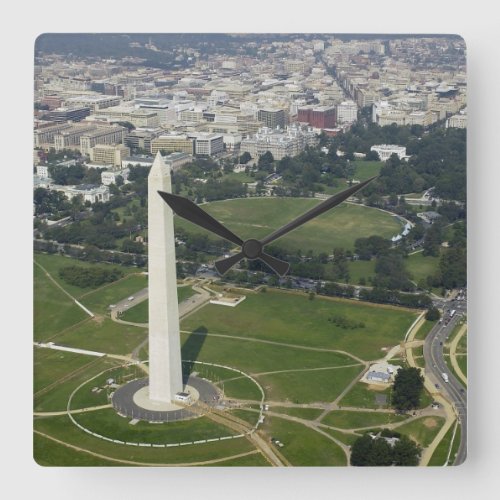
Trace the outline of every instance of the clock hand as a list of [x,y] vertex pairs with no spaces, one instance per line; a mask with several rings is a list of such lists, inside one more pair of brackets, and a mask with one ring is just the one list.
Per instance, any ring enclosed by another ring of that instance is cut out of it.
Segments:
[[338,205],[350,196],[361,189],[377,177],[375,176],[361,183],[351,187],[327,199],[307,212],[261,240],[250,239],[245,241],[242,247],[242,252],[230,257],[216,261],[216,267],[220,274],[224,274],[230,267],[238,262],[245,257],[251,259],[259,259],[263,261],[281,277],[288,272],[289,264],[273,257],[263,251],[264,245],[273,241],[296,228],[315,217]]
[[244,242],[240,238],[203,210],[189,199],[166,192],[157,191],[164,200],[176,214],[197,225],[235,244],[242,246]]
[[349,188],[328,198],[308,211],[264,238],[260,242],[263,246],[279,238],[314,218],[320,215],[344,201],[353,194],[360,190],[377,177],[375,176],[359,184],[352,186]]
[[160,195],[176,214],[197,225],[212,232],[217,235],[242,247],[242,251],[234,255],[216,262],[215,266],[218,272],[223,275],[235,264],[245,257],[251,260],[258,258],[264,262],[279,275],[284,275],[288,270],[289,264],[272,256],[262,252],[262,246],[258,244],[258,240],[248,240],[245,242],[202,209],[190,200],[167,192],[157,191]]

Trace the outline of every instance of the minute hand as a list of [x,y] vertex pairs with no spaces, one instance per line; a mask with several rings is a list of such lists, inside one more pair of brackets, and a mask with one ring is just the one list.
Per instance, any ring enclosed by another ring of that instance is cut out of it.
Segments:
[[325,212],[341,203],[375,179],[378,176],[375,176],[361,183],[351,187],[325,200],[297,218],[284,226],[283,226],[266,237],[260,240],[260,241],[263,246],[271,242],[276,240],[284,235]]

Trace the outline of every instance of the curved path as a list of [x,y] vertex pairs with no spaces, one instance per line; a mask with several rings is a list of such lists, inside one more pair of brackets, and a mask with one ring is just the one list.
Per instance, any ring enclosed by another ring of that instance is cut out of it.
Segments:
[[133,461],[124,459],[120,459],[97,453],[87,449],[64,442],[38,430],[34,430],[34,433],[44,437],[68,448],[94,456],[101,459],[128,465],[163,467],[175,467],[200,466],[224,462],[246,456],[260,453],[260,451],[256,449],[251,451],[230,456],[206,461],[183,463],[157,463]]

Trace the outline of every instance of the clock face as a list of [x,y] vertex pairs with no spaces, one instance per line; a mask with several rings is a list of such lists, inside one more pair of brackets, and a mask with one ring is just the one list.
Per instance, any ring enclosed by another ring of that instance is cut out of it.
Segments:
[[[41,465],[144,466],[438,466],[462,464],[467,453],[467,97],[466,46],[460,37],[447,35],[267,33],[97,34],[43,34],[35,41],[34,165],[34,457]],[[4,333],[9,342],[19,327]],[[426,486],[425,482],[412,482],[412,489]]]

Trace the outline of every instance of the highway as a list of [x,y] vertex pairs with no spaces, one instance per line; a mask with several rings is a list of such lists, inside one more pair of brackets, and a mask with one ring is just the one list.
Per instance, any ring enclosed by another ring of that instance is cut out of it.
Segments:
[[[467,304],[465,299],[460,301],[440,301],[439,306],[443,308],[442,323],[437,323],[427,336],[424,345],[425,373],[434,384],[439,391],[450,401],[456,410],[461,427],[461,439],[457,454],[453,464],[458,465],[465,461],[467,450],[467,390],[448,367],[444,359],[443,346],[445,342],[461,319],[466,314],[467,308]],[[447,373],[449,381],[448,384],[443,380],[442,373]],[[448,321],[450,317],[450,311],[456,309],[455,315]]]

